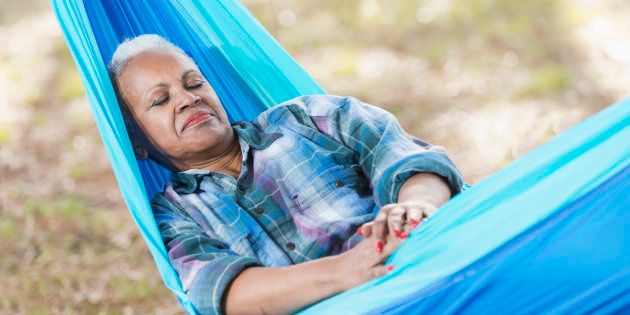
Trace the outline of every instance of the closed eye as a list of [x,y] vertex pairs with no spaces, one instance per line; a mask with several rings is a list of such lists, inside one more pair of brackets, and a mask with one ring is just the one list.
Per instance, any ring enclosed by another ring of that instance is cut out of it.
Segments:
[[192,82],[191,82],[185,87],[188,89],[195,89],[200,87],[204,85],[205,83],[205,81],[197,80]]
[[153,101],[150,107],[157,106],[161,105],[167,102],[170,98],[171,97],[167,94],[161,96]]

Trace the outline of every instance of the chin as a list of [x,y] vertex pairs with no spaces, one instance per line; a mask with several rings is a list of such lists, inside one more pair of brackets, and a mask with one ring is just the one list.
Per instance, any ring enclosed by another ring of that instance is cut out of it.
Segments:
[[185,145],[185,152],[197,153],[209,151],[218,145],[215,139],[208,135],[204,137],[198,137],[193,140],[195,141],[190,142]]

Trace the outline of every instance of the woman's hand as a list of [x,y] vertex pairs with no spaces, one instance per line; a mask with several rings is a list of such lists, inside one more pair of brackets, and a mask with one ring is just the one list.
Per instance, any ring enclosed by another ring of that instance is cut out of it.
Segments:
[[348,251],[336,256],[338,273],[341,277],[342,290],[347,290],[375,278],[385,275],[393,269],[393,265],[385,266],[384,262],[398,247],[412,230],[437,209],[431,202],[415,201],[390,204],[381,208],[374,221],[366,223],[357,230],[365,239]]
[[416,200],[405,202],[388,204],[382,207],[372,222],[367,222],[360,227],[357,232],[366,237],[374,236],[375,242],[374,246],[377,252],[381,252],[384,248],[393,246],[395,250],[405,238],[406,239],[410,232],[429,216],[433,214],[438,208],[430,201]]
[[384,275],[391,271],[394,267],[393,265],[386,266],[384,263],[397,246],[387,246],[382,251],[378,252],[374,250],[375,237],[367,237],[358,244],[349,250],[340,254],[335,256],[336,264],[334,272],[339,275],[339,279],[342,291],[345,291],[370,280]]

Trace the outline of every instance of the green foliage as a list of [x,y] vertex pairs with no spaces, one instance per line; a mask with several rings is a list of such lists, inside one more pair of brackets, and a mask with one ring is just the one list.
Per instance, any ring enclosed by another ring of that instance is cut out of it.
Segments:
[[17,225],[16,224],[12,219],[8,218],[0,218],[0,240],[12,241],[12,240],[16,239],[18,231]]
[[[582,31],[574,25],[596,18],[614,22],[587,9],[583,1],[547,0],[352,0],[290,1],[244,0],[244,4],[289,52],[329,93],[354,96],[392,112],[411,134],[445,147],[471,183],[513,162],[514,158],[555,135],[553,123],[572,124],[598,109],[596,105],[609,103],[613,98],[599,83],[615,81],[616,77],[594,77],[582,68],[589,62],[586,46],[576,34]],[[42,20],[41,12],[24,8],[51,7],[46,0],[0,1],[0,23],[23,20],[23,28],[0,24],[0,33],[10,39],[11,48],[22,39],[38,36],[43,45],[28,45],[9,56],[11,49],[0,50],[0,83],[9,82],[11,88],[2,91],[12,102],[2,110],[16,110],[5,117],[21,117],[15,122],[0,122],[0,148],[8,157],[1,184],[0,242],[4,255],[0,257],[0,314],[127,314],[130,306],[138,314],[153,313],[178,314],[181,310],[172,294],[163,286],[148,251],[120,197],[109,192],[116,186],[109,162],[99,144],[75,150],[73,139],[80,136],[90,143],[100,143],[94,122],[82,98],[84,91],[74,63],[61,34],[47,31],[57,27],[50,11]],[[66,175],[48,171],[60,165],[68,166]],[[566,103],[566,95],[573,96],[575,106],[557,106]],[[49,21],[44,33],[33,21]],[[575,82],[588,87],[589,92],[582,92]],[[509,120],[508,128],[492,129]],[[576,107],[585,110],[575,115]],[[624,27],[616,27],[623,34]]]
[[32,120],[32,124],[36,127],[40,128],[44,127],[49,120],[47,113],[41,112],[39,112],[39,111],[35,113]]
[[0,124],[0,146],[1,146],[8,143],[10,139],[11,135],[11,130],[7,124]]
[[118,277],[114,278],[111,284],[113,290],[122,300],[122,298],[134,300],[140,300],[148,297],[151,293],[152,289],[150,285],[145,281],[141,279],[139,280],[133,280],[126,278]]
[[28,198],[24,204],[24,208],[27,213],[34,214],[39,214],[48,215],[52,213],[54,209],[51,203],[45,200],[43,200],[35,198]]
[[332,62],[331,68],[335,75],[342,76],[348,76],[356,74],[357,68],[357,54],[355,50],[351,49],[344,49],[337,52]]
[[64,197],[54,203],[55,207],[59,210],[60,215],[66,218],[72,218],[83,217],[87,215],[89,209],[85,201],[78,198],[72,197]]
[[534,96],[542,96],[551,94],[561,92],[570,86],[571,82],[571,75],[568,69],[561,65],[551,64],[535,69],[532,73],[528,84],[522,92],[523,95]]
[[58,63],[58,70],[56,74],[57,77],[55,81],[58,85],[57,89],[58,91],[58,96],[62,101],[67,102],[75,98],[84,96],[85,94],[80,76],[77,70],[73,59],[64,41],[55,41],[55,48],[52,52]]
[[91,173],[91,169],[89,165],[85,163],[81,162],[75,164],[70,167],[68,175],[73,179],[76,180],[81,180],[85,179],[89,177]]
[[75,98],[80,97],[85,95],[81,79],[75,67],[73,66],[65,69],[60,74],[60,81],[59,96],[61,100],[66,102]]
[[46,200],[34,198],[27,199],[24,206],[25,211],[32,214],[48,216],[48,217],[57,216],[61,216],[62,218],[69,219],[83,217],[87,217],[89,210],[89,208],[86,202],[79,197],[65,195],[67,196],[62,196],[58,199],[54,200]]

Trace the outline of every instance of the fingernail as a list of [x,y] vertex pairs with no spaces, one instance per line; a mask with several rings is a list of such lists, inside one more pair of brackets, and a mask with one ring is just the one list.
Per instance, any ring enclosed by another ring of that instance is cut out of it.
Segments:
[[389,271],[393,270],[394,266],[395,265],[390,265],[386,267],[386,270]]
[[360,226],[357,230],[357,234],[362,236],[363,235],[361,227]]
[[406,239],[407,238],[409,234],[408,232],[404,232],[404,234],[403,232],[400,238],[402,239]]
[[419,220],[417,220],[413,218],[409,220],[409,223],[412,224],[410,225],[414,227],[418,225],[419,224]]
[[376,244],[376,248],[377,252],[382,252],[383,246],[383,242],[381,240],[377,240]]
[[399,230],[395,228],[394,230],[393,228],[393,235],[396,237],[400,237],[401,235],[401,234],[400,230]]

